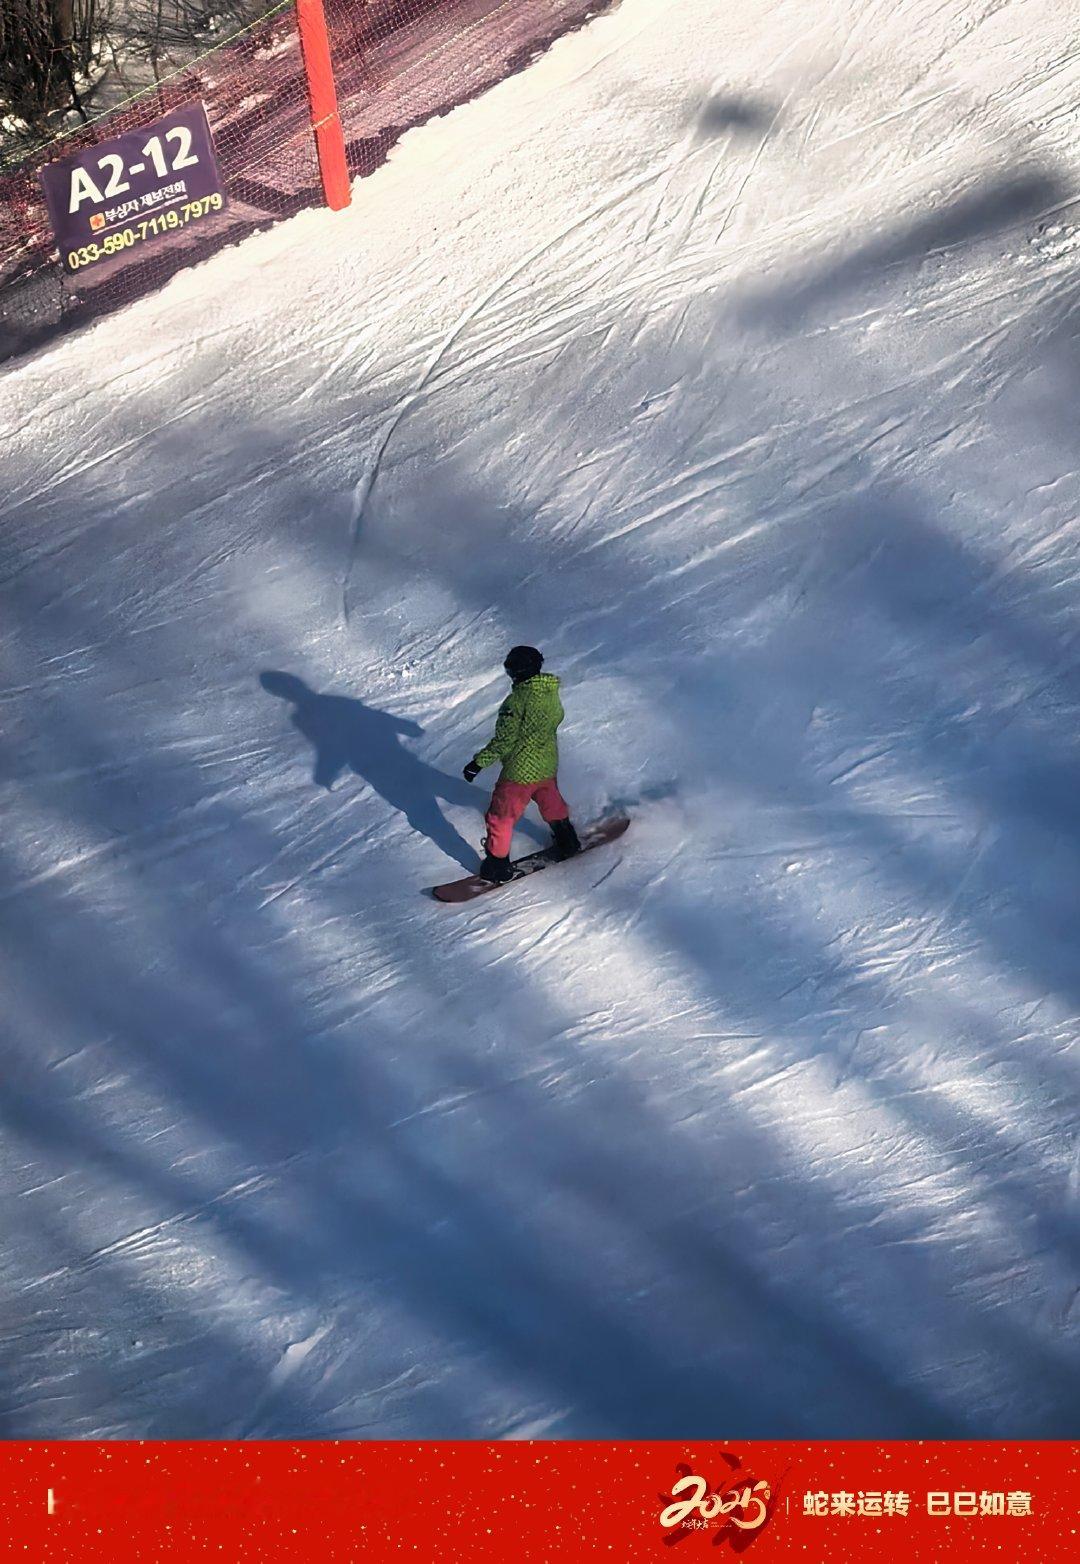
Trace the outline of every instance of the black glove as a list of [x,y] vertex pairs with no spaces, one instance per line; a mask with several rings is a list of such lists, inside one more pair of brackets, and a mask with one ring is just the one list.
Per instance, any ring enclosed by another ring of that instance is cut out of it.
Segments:
[[474,781],[482,768],[473,760],[468,763],[463,769],[463,775],[465,780],[470,783]]

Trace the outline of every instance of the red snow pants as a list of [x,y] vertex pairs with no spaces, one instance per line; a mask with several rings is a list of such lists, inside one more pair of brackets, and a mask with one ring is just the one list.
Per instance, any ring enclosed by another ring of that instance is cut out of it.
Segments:
[[531,801],[535,801],[543,820],[548,823],[569,819],[569,809],[557,786],[555,777],[533,784],[512,782],[501,780],[496,784],[485,819],[487,830],[486,848],[492,856],[506,857],[509,853],[514,827]]

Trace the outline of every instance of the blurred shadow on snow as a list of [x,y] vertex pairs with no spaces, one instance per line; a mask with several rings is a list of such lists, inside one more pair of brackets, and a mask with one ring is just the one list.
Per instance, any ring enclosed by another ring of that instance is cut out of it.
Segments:
[[1066,178],[1055,169],[1034,167],[1009,174],[984,175],[969,191],[926,215],[916,215],[835,261],[825,261],[815,270],[747,296],[739,308],[739,315],[744,322],[792,327],[808,314],[857,289],[886,287],[892,269],[920,264],[932,256],[962,244],[972,244],[1039,217],[1074,193]]
[[[1004,964],[1080,1009],[1080,974],[1075,957],[1080,921],[1073,888],[1080,878],[1080,750],[1071,725],[1056,720],[1056,709],[1080,710],[1080,670],[1069,648],[1080,631],[1080,611],[1068,612],[1054,581],[1044,583],[1033,568],[1013,580],[998,574],[994,562],[921,513],[912,498],[880,493],[823,507],[814,526],[814,550],[822,568],[809,573],[787,624],[786,688],[849,713],[851,762],[830,785],[804,777],[802,797],[843,809],[853,825],[860,820],[878,854],[900,867],[962,926],[969,922]],[[901,817],[891,820],[866,790],[889,771],[891,756],[947,810],[954,809],[972,843],[960,864],[929,845]],[[810,644],[820,621],[845,625],[845,643],[859,645],[860,668],[845,668],[842,649],[823,655]],[[758,787],[769,771],[757,767]]]
[[696,112],[696,125],[699,138],[704,139],[721,135],[728,132],[736,132],[765,134],[771,130],[777,118],[777,106],[768,101],[730,92],[713,94]]
[[[243,1193],[207,1183],[197,1169],[170,1165],[167,1159],[118,1126],[101,1124],[42,1068],[34,1079],[24,1060],[18,1089],[4,1091],[4,1134],[27,1155],[32,1168],[42,1156],[67,1192],[65,1201],[48,1203],[35,1191],[5,1225],[8,1254],[30,1251],[41,1257],[41,1271],[18,1282],[19,1312],[9,1314],[3,1349],[4,1378],[0,1394],[6,1437],[49,1436],[112,1438],[131,1430],[130,1406],[144,1408],[138,1425],[147,1438],[197,1438],[240,1434],[239,1420],[266,1383],[265,1347],[227,1310],[211,1308],[196,1276],[171,1264],[188,1248],[179,1235],[190,1233],[207,1254],[221,1249],[229,1225],[222,1219],[232,1198],[243,1202]],[[88,1244],[89,1219],[103,1183],[109,1187],[117,1218],[138,1228],[138,1215],[152,1209],[163,1221],[155,1233],[121,1233],[116,1243]],[[121,969],[117,1008],[129,1028],[146,1025],[127,969]],[[301,1427],[305,1411],[286,1385],[276,1392],[275,1413]],[[86,996],[77,981],[59,984],[59,997],[81,1004]],[[159,1248],[149,1264],[136,1264],[143,1243]],[[158,998],[173,1006],[177,991],[162,990]],[[145,1406],[146,1384],[154,1385],[151,1406]],[[122,1065],[127,1050],[122,1048],[111,1063]],[[190,1042],[197,1049],[207,1035],[205,1030]]]

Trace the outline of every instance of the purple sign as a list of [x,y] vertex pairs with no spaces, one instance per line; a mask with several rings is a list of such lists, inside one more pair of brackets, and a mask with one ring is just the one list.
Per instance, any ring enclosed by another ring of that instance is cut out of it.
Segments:
[[189,104],[152,123],[44,166],[41,179],[56,241],[65,269],[77,274],[103,261],[136,252],[153,239],[177,234],[189,225],[223,209],[226,200],[205,109],[201,104]]

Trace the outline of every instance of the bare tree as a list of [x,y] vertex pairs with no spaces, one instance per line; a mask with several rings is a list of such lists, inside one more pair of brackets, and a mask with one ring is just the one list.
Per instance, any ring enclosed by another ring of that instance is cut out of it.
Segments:
[[98,18],[95,0],[2,0],[0,7],[0,104],[31,130],[40,130],[55,111],[74,108],[86,118],[79,81],[89,68],[94,52]]
[[156,82],[173,67],[182,66],[216,37],[222,38],[267,12],[273,0],[0,0],[0,114],[10,116],[6,130],[33,143],[63,114],[74,109],[86,120],[85,102],[103,56],[110,61],[109,74],[133,92],[146,84],[146,66]]
[[114,73],[122,80],[132,85],[145,78],[137,67],[147,64],[155,82],[170,70],[184,65],[216,38],[222,39],[268,12],[273,0],[122,0],[104,31]]

